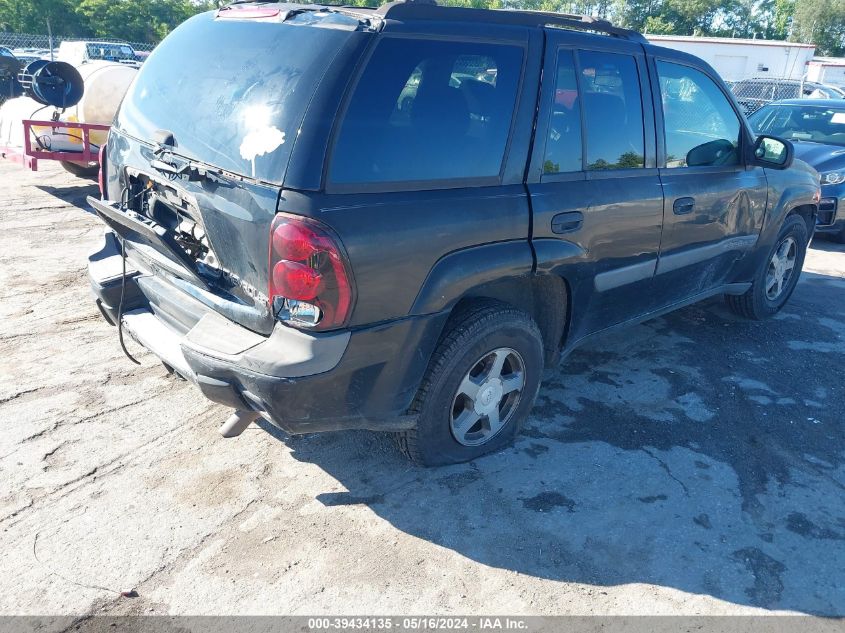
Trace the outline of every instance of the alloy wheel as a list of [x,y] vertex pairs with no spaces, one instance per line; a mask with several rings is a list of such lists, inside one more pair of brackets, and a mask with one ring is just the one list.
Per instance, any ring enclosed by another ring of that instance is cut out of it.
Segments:
[[782,295],[794,273],[798,250],[797,243],[793,237],[788,236],[777,247],[769,263],[766,275],[765,290],[767,298],[771,301],[775,301]]
[[509,348],[498,348],[486,354],[473,365],[461,381],[452,404],[450,422],[450,429],[456,441],[465,446],[479,446],[492,439],[509,421],[517,407],[526,382],[525,373],[525,364],[522,357],[516,350]]

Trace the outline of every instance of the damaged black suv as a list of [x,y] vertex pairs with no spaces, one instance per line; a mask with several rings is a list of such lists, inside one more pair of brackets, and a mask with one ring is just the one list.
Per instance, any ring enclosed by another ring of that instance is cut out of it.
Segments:
[[190,19],[167,37],[144,64],[120,109],[102,157],[101,200],[88,199],[110,230],[88,266],[97,303],[107,319],[211,398],[236,410],[221,432],[234,436],[259,415],[293,434],[353,428],[393,431],[407,455],[426,465],[465,461],[510,443],[535,401],[543,370],[589,337],[720,293],[741,315],[761,319],[781,309],[795,287],[814,226],[819,196],[819,175],[797,160],[788,141],[753,135],[728,89],[707,64],[690,55],[653,46],[640,35],[599,20],[562,14],[449,8],[421,2],[393,3],[377,9],[241,2]]

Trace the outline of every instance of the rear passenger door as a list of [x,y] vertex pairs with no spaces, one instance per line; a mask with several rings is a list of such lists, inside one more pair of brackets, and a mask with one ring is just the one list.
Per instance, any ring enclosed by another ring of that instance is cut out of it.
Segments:
[[664,133],[658,135],[660,171],[665,197],[665,225],[656,278],[657,287],[670,302],[676,302],[711,290],[730,281],[734,263],[755,244],[761,227],[767,200],[767,182],[763,168],[745,165],[746,146],[751,141],[738,113],[718,83],[701,69],[673,60],[655,58],[652,68],[658,108],[658,126]]
[[663,197],[656,165],[654,120],[645,59],[640,45],[608,38],[606,46],[597,37],[548,28],[544,78],[539,116],[528,182],[533,213],[533,242],[540,269],[563,275],[571,286],[570,341],[647,313],[659,306],[651,291],[660,242],[663,211]]

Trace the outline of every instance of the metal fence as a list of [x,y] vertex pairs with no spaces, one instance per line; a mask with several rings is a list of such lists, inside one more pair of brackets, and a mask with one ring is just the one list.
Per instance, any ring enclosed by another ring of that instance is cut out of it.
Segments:
[[[23,57],[33,57],[50,56],[50,39],[47,35],[39,34],[28,34],[0,32],[0,45],[10,49],[17,55]],[[69,38],[53,36],[52,43],[54,49],[57,49],[62,41],[90,41],[120,43],[128,43],[137,52],[150,52],[156,44],[132,42],[107,37]]]
[[840,99],[845,97],[845,92],[836,87],[803,80],[773,78],[767,77],[765,78],[751,78],[732,82],[728,82],[737,100],[747,114],[751,114],[770,102],[787,99],[812,98],[829,98]]

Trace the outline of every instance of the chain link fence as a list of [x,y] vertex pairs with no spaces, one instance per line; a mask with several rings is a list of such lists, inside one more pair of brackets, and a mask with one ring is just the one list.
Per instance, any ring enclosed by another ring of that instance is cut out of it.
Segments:
[[820,84],[814,82],[793,79],[767,78],[750,78],[728,83],[737,100],[744,110],[746,115],[751,114],[770,102],[788,99],[798,99],[829,98],[838,99],[845,98],[845,91],[833,86]]
[[[41,58],[49,59],[51,50],[50,45],[50,39],[47,35],[0,32],[0,46],[10,49],[17,57],[26,62]],[[129,44],[138,53],[148,53],[154,48],[156,44],[132,42],[106,37],[76,38],[67,38],[54,36],[52,40],[53,50],[57,51],[62,41],[90,41]]]

